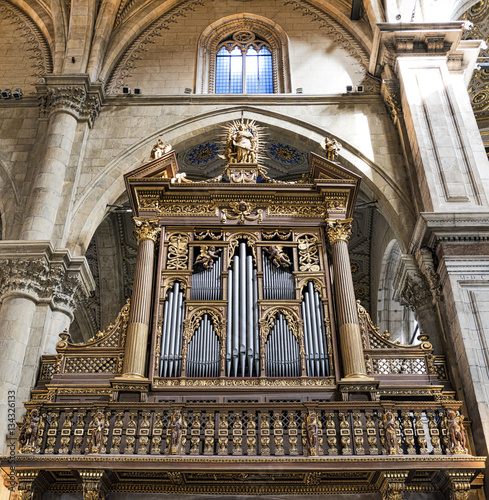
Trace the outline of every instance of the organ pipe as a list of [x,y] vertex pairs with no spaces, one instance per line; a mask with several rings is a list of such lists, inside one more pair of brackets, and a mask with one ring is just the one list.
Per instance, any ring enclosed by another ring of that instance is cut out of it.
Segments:
[[290,329],[284,316],[280,313],[276,319],[276,323],[269,333],[265,348],[265,354],[266,358],[265,363],[266,376],[275,377],[296,377],[300,376],[301,367],[300,362],[300,352],[297,340]]
[[330,371],[328,355],[326,345],[324,322],[324,314],[321,307],[319,293],[314,290],[313,282],[308,282],[306,289],[304,292],[301,307],[304,322],[304,334],[306,357],[306,368],[308,376],[328,376]]
[[200,322],[199,326],[195,331],[188,345],[187,364],[186,366],[187,376],[196,378],[213,377],[218,377],[220,369],[220,342],[209,317],[206,313]]
[[175,377],[180,375],[181,365],[182,335],[182,331],[185,307],[183,297],[183,293],[180,289],[180,283],[177,281],[174,286],[168,293],[164,306],[164,314],[162,332],[162,348],[160,360],[160,376],[165,377]]
[[273,264],[265,251],[263,251],[262,254],[263,276],[263,282],[264,300],[289,300],[295,298],[295,284],[293,274],[282,267],[277,267]]
[[240,241],[233,258],[233,262],[228,275],[228,320],[226,350],[226,375],[230,377],[249,377],[259,375],[259,343],[257,297],[257,282],[256,271],[253,265],[253,257],[247,254],[247,247],[246,242]]

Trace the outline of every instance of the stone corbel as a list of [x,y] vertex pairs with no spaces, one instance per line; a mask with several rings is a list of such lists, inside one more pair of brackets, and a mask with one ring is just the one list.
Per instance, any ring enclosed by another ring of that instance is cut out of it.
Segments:
[[411,310],[416,311],[427,304],[431,304],[432,300],[432,296],[429,288],[423,276],[420,271],[413,255],[407,255],[405,254],[401,256],[401,260],[397,269],[394,281],[394,286],[395,290],[394,299],[399,302],[408,306]]
[[79,477],[82,484],[83,494],[83,500],[104,500],[108,489],[107,478],[104,474],[104,469],[90,469],[88,470],[78,470]]
[[408,471],[386,471],[381,473],[378,484],[378,487],[382,495],[383,500],[402,500],[403,496],[403,492],[405,488],[405,483],[408,476]]
[[40,115],[41,118],[48,118],[53,114],[60,111],[68,113],[72,115],[78,120],[88,122],[90,129],[99,113],[103,98],[103,89],[101,84],[90,82],[88,75],[78,75],[66,76],[46,75],[45,82],[36,85],[38,96]]

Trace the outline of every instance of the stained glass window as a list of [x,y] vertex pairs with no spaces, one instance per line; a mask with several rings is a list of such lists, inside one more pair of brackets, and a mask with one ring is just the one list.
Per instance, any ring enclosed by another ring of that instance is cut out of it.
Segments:
[[216,57],[215,93],[273,93],[273,69],[272,54],[266,46],[266,42],[257,38],[253,32],[238,32],[222,43]]

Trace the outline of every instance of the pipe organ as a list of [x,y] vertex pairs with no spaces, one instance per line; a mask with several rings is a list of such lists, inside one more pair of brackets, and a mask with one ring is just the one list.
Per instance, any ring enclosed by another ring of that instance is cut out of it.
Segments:
[[[182,356],[186,357],[186,377],[200,378],[225,376],[230,378],[277,377],[300,377],[303,373],[310,377],[330,377],[330,350],[332,343],[327,331],[328,303],[324,294],[327,289],[324,263],[326,259],[319,229],[299,228],[290,230],[279,238],[267,230],[213,232],[204,228],[195,228],[189,236],[185,262],[175,266],[174,256],[169,251],[178,233],[168,226],[166,267],[161,268],[162,275],[169,274],[175,282],[162,301],[162,319],[163,323],[160,359],[160,378],[181,377]],[[192,325],[193,330],[184,332],[184,320],[195,307],[205,312],[221,309],[226,324],[225,331],[218,333],[207,316]],[[301,271],[297,264],[304,259],[304,237],[309,243],[308,251],[314,262],[314,274],[309,270]],[[276,312],[270,318],[270,332],[265,340],[262,325],[265,313],[270,310]],[[220,338],[225,339],[224,346],[220,345]],[[220,359],[221,349],[225,359]]]
[[86,498],[101,498],[101,490],[147,493],[265,494],[311,495],[341,491],[359,493],[382,491],[387,499],[409,487],[411,492],[449,491],[458,495],[462,484],[466,493],[485,466],[485,458],[470,455],[460,401],[455,401],[443,355],[435,355],[426,335],[420,335],[418,345],[399,345],[377,330],[365,309],[356,302],[348,251],[348,241],[359,178],[334,161],[311,154],[309,173],[298,182],[275,182],[258,163],[257,129],[253,123],[241,121],[231,125],[226,150],[229,159],[221,175],[206,182],[191,182],[179,173],[174,152],[162,154],[125,177],[138,229],[138,265],[133,294],[113,325],[84,344],[73,344],[65,331],[56,347],[58,354],[43,356],[39,379],[21,428],[17,464],[24,493],[37,488],[39,498],[50,481],[57,491],[75,492],[77,478],[82,481]]

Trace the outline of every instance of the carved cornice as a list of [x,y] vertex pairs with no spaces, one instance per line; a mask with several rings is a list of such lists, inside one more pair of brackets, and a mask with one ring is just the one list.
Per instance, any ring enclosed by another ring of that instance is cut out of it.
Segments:
[[405,488],[405,483],[409,474],[408,471],[390,471],[381,473],[379,480],[379,488],[382,494],[383,500],[402,500],[403,496],[401,495]]
[[48,118],[53,114],[57,112],[65,112],[71,114],[78,120],[87,122],[91,128],[100,111],[103,97],[102,89],[100,84],[90,84],[88,77],[84,76],[69,77],[53,76],[46,76],[46,83],[36,85],[38,92],[38,97],[40,113],[40,118]]
[[158,219],[146,219],[134,217],[135,229],[134,229],[138,243],[144,240],[150,240],[156,243],[159,234],[161,229],[158,223]]
[[326,224],[327,222],[326,229],[327,233],[330,244],[333,245],[339,241],[343,241],[347,243],[351,235],[352,229],[352,219],[346,219],[342,220],[338,219],[327,219]]
[[450,500],[467,500],[470,489],[471,482],[474,476],[474,471],[470,470],[448,470],[443,473],[445,484],[445,490],[448,493],[447,498]]

